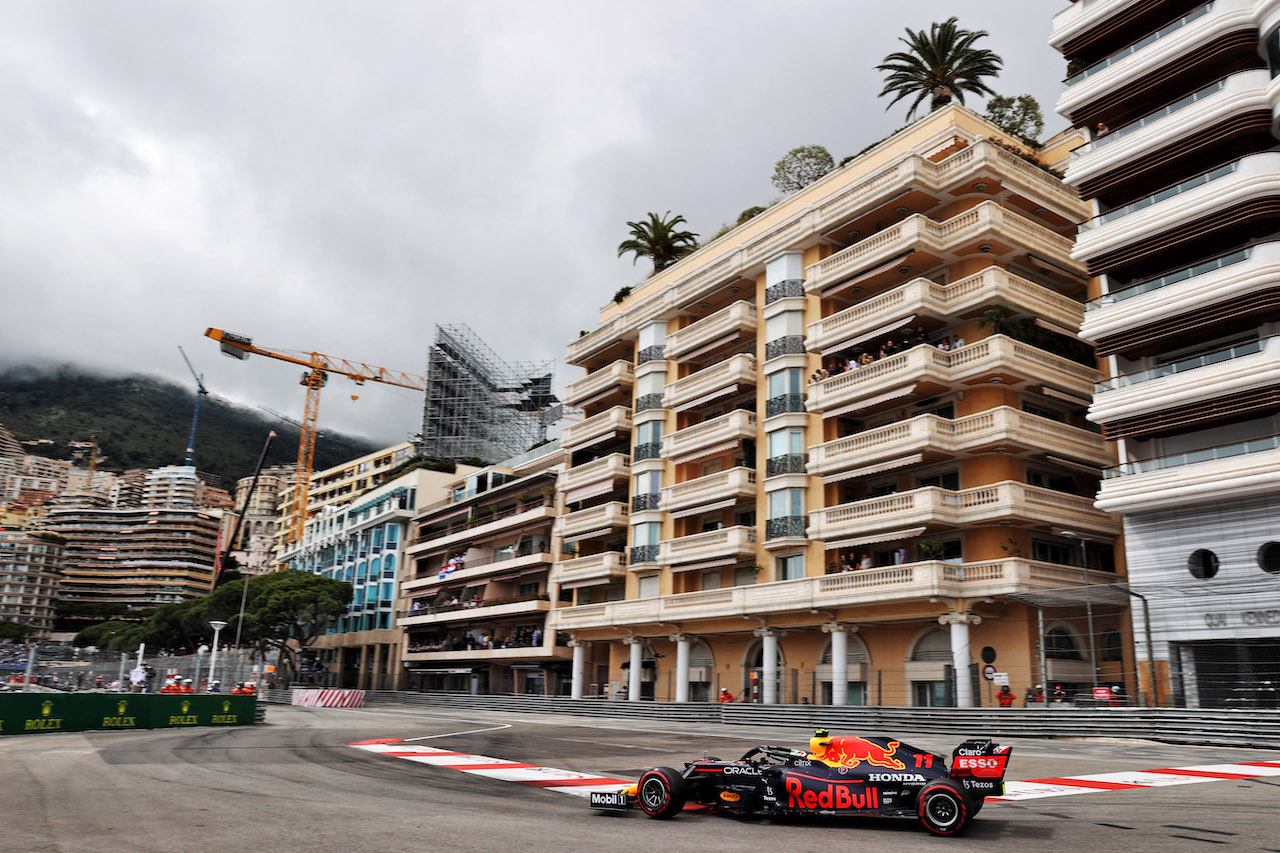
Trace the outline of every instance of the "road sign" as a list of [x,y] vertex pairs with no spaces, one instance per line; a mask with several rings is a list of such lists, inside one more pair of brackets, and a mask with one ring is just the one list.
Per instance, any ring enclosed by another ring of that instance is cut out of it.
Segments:
[[995,672],[991,681],[997,686],[1008,686],[1010,683],[1009,674],[1006,672]]
[[993,664],[986,664],[983,669],[983,677],[989,681],[993,681],[997,671]]

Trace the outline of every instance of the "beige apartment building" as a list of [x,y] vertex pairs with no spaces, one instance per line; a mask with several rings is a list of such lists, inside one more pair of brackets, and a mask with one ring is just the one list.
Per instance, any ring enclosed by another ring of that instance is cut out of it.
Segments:
[[1015,153],[1026,146],[962,106],[950,105],[915,123],[643,283],[601,312],[601,324],[569,345],[568,361],[588,371],[564,396],[586,416],[563,431],[565,514],[555,523],[563,544],[555,569],[553,598],[571,598],[551,612],[547,630],[569,634],[574,644],[574,693],[682,701],[713,700],[722,688],[753,701],[851,704],[988,705],[996,674],[1005,673],[1016,692],[1048,680],[1081,691],[1129,672],[1125,596],[1104,585],[1119,578],[1113,547],[1120,525],[1092,504],[1100,473],[1113,457],[1084,416],[1099,375],[1092,352],[1078,342],[1088,271],[1071,254],[1076,225],[1088,215],[1085,204],[1048,169],[1084,140],[1076,130],[1054,139],[1033,158]]

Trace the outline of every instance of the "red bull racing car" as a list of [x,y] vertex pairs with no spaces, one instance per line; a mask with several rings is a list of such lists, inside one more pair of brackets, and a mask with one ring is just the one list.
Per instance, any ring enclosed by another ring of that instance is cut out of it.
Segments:
[[811,739],[808,751],[765,745],[753,748],[736,761],[707,758],[687,763],[683,772],[662,766],[645,772],[636,784],[615,792],[592,792],[591,808],[623,812],[636,805],[652,819],[670,819],[689,802],[709,806],[726,813],[767,817],[804,814],[843,816],[865,815],[917,818],[931,833],[948,837],[963,832],[988,797],[1003,794],[1003,779],[1011,749],[986,740],[966,740],[954,749],[949,770],[944,757],[886,738],[833,737],[820,728]]

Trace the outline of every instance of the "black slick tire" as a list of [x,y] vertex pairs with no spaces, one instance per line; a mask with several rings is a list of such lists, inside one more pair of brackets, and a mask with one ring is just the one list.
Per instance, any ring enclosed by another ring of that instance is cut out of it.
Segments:
[[669,819],[682,810],[687,798],[687,788],[685,780],[679,772],[669,767],[658,767],[644,773],[638,782],[636,794],[638,803],[647,816],[656,819]]

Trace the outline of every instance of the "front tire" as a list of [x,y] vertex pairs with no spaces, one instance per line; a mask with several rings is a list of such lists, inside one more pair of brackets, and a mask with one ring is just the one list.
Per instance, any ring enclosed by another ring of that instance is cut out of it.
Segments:
[[687,788],[685,780],[680,773],[668,767],[658,767],[643,774],[638,783],[636,795],[638,802],[645,814],[654,819],[669,819],[683,809],[687,798]]
[[928,785],[920,791],[917,801],[917,815],[927,830],[936,835],[951,836],[960,834],[968,825],[974,813],[969,797],[963,787],[952,779],[942,779]]

